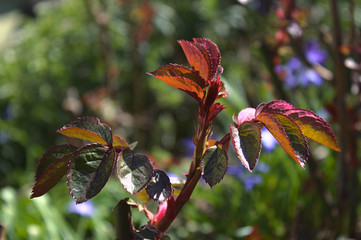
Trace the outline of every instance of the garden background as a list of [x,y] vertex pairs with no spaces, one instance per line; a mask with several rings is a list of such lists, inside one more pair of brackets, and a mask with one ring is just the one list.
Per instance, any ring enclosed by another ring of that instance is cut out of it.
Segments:
[[[310,141],[311,156],[304,170],[298,166],[266,132],[262,133],[263,147],[259,163],[252,173],[247,172],[233,152],[224,181],[211,188],[202,181],[168,232],[173,239],[361,239],[361,192],[360,188],[361,138],[361,37],[361,5],[355,0],[305,0],[301,1],[291,0],[187,0],[177,1],[155,0],[75,0],[19,1],[0,2],[0,223],[7,239],[114,239],[112,207],[122,198],[129,196],[114,176],[97,197],[75,207],[64,180],[41,198],[30,199],[37,160],[46,149],[65,140],[56,130],[82,116],[94,116],[110,126],[116,134],[129,142],[138,141],[138,149],[147,153],[157,166],[179,177],[185,173],[192,157],[194,126],[197,107],[188,96],[145,74],[167,63],[186,63],[186,59],[177,40],[198,37],[209,38],[218,45],[222,56],[221,64],[224,69],[222,77],[229,95],[222,103],[227,107],[216,120],[214,135],[221,135],[228,131],[234,113],[248,107],[255,107],[262,102],[283,99],[298,107],[312,110],[331,123],[343,152],[339,153]],[[144,213],[133,212],[136,228],[146,223]]]

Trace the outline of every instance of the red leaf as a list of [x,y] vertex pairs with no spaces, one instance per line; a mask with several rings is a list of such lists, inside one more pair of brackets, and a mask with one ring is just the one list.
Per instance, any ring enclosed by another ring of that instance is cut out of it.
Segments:
[[[196,75],[191,72],[188,68],[177,65],[167,65],[159,67],[157,70],[149,73],[148,74],[157,78],[161,80],[167,84],[175,88],[182,90],[190,95],[194,98],[199,102],[200,102],[204,95],[203,88],[198,84],[203,84],[200,82],[196,82],[197,77],[195,77]],[[194,77],[191,79],[188,77]]]
[[275,100],[277,101],[272,101],[268,103],[262,103],[258,105],[256,110],[256,114],[257,116],[260,112],[275,113],[279,113],[284,111],[285,110],[294,109],[294,107],[290,104],[284,101],[280,100]]
[[48,149],[40,158],[37,165],[35,178],[36,182],[32,190],[31,198],[37,197],[41,196],[47,192],[58,183],[67,172],[67,167],[72,155],[76,150],[76,148],[70,145],[66,144],[67,145],[58,145],[54,147]]
[[201,47],[198,47],[206,57],[208,61],[209,74],[208,75],[208,80],[215,80],[222,71],[219,67],[220,62],[221,58],[219,49],[218,49],[217,45],[208,39],[198,38],[194,38],[193,41],[201,45]]
[[256,119],[262,122],[266,127],[272,134],[280,144],[286,153],[288,153],[302,168],[309,157],[309,151],[307,142],[301,130],[297,124],[290,118],[286,116],[279,114],[275,113],[271,114],[269,113],[261,112]]
[[294,108],[294,109],[285,111],[285,114],[296,122],[300,127],[304,135],[309,138],[326,146],[336,151],[340,151],[335,135],[329,123],[311,111],[303,109],[298,109]]
[[179,40],[178,42],[181,46],[184,52],[189,63],[195,71],[199,72],[199,75],[204,79],[209,81],[210,63],[209,55],[204,52],[206,51],[203,47],[199,47],[202,45],[187,41],[183,40]]

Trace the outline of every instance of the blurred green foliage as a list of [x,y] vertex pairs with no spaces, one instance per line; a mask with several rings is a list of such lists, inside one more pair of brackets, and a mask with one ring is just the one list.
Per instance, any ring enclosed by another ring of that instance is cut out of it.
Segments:
[[[95,116],[109,124],[115,133],[131,142],[137,140],[139,151],[146,151],[157,164],[180,175],[187,171],[188,160],[183,155],[186,150],[182,140],[193,137],[196,106],[186,95],[146,75],[146,71],[151,71],[163,64],[187,62],[176,40],[197,37],[209,38],[218,45],[222,55],[223,76],[229,96],[223,103],[228,107],[220,116],[214,130],[215,135],[222,135],[228,130],[232,115],[246,107],[255,107],[261,102],[281,98],[269,69],[269,65],[274,56],[264,48],[264,44],[273,44],[275,32],[278,28],[278,19],[274,13],[262,15],[250,6],[229,0],[170,1],[162,0],[147,1],[107,0],[64,0],[37,4],[37,19],[22,18],[21,23],[11,36],[7,45],[0,53],[0,223],[6,224],[7,239],[113,239],[112,218],[111,208],[126,194],[115,177],[94,200],[96,214],[90,218],[81,217],[69,212],[67,205],[71,200],[64,181],[44,196],[33,200],[29,199],[37,159],[48,147],[66,141],[55,130],[81,116]],[[263,182],[250,191],[245,189],[241,181],[230,176],[210,190],[206,185],[200,185],[170,230],[171,239],[246,239],[247,231],[258,229],[258,239],[330,239],[333,234],[332,210],[326,204],[312,170],[303,170],[284,153],[278,146],[272,153],[261,153],[261,160],[270,165],[270,172],[262,174]],[[284,89],[285,95],[293,105],[318,112],[328,105],[332,105],[336,94],[332,84],[326,82],[319,88],[315,86]],[[337,154],[311,142],[311,150],[318,167],[316,175],[321,177],[323,186],[332,197],[337,195]],[[320,37],[320,28],[326,40],[330,37],[331,18],[327,0],[297,2],[301,6],[310,10],[304,38]],[[284,47],[281,52],[280,62],[294,54],[291,47]],[[341,16],[346,16],[349,10],[347,1],[340,1]],[[135,223],[140,226],[145,220],[142,213],[134,212]],[[355,94],[349,94],[348,99],[354,106],[359,100]],[[344,17],[340,20],[343,27],[350,23],[349,18]],[[360,30],[361,22],[356,17],[355,28]],[[326,67],[333,69],[332,60],[327,60]],[[359,215],[360,205],[351,210]],[[230,163],[237,164],[236,157],[230,157]],[[355,15],[361,11],[360,6],[355,6]],[[358,134],[357,146],[361,145]],[[335,131],[340,127],[333,124]],[[357,153],[360,160],[360,147]]]

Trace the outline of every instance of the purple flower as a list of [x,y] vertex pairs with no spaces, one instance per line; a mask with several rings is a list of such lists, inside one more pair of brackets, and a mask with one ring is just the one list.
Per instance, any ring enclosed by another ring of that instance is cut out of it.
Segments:
[[187,157],[192,157],[193,155],[193,151],[194,153],[195,146],[193,142],[192,138],[185,138],[183,139],[182,140],[182,144],[185,149],[184,155]]
[[[260,184],[263,182],[263,178],[261,175],[253,173],[249,173],[249,172],[244,170],[246,169],[240,164],[236,164],[238,165],[229,165],[227,169],[227,173],[231,175],[242,182],[246,190],[252,190],[255,185]],[[258,162],[253,172],[267,173],[269,171],[269,167],[266,163],[260,162]]]
[[[306,87],[311,84],[313,84],[317,86],[321,85],[323,80],[319,74],[314,70],[305,65],[296,57],[291,57],[286,64],[282,65],[278,65],[274,68],[276,73],[283,77],[285,83],[288,88],[294,88],[300,85]],[[327,53],[323,48],[322,50],[317,42],[312,40],[307,42],[306,43],[304,48],[305,54],[306,59],[312,64],[323,64],[327,57]]]
[[91,217],[96,211],[94,207],[94,206],[90,200],[86,201],[88,202],[84,202],[80,204],[76,204],[73,200],[73,202],[69,203],[68,207],[68,211],[79,215],[85,217]]
[[321,49],[317,41],[311,40],[306,42],[305,47],[304,49],[306,58],[310,63],[315,64],[323,64],[327,57],[327,52],[323,49]]
[[250,175],[246,177],[248,178],[244,178],[243,183],[244,181],[244,186],[246,190],[252,190],[256,184],[261,184],[263,181],[263,177],[259,175],[255,174],[250,174]]
[[264,127],[261,131],[262,141],[262,145],[263,149],[267,152],[269,152],[273,151],[273,150],[278,143],[278,142],[274,137],[268,130],[268,129]]

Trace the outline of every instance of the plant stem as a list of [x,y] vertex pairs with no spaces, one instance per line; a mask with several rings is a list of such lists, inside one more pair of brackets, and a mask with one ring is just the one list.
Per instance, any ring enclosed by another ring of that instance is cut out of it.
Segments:
[[173,221],[185,204],[190,198],[201,176],[200,164],[202,156],[205,150],[206,146],[207,138],[209,130],[209,126],[206,126],[205,121],[207,114],[204,120],[202,117],[198,123],[198,130],[196,134],[197,139],[195,148],[194,153],[194,159],[190,167],[190,170],[188,174],[186,182],[183,187],[179,195],[176,199],[174,206],[174,211],[172,216],[164,216],[160,222],[156,224],[157,229],[162,232],[165,232],[169,227]]

